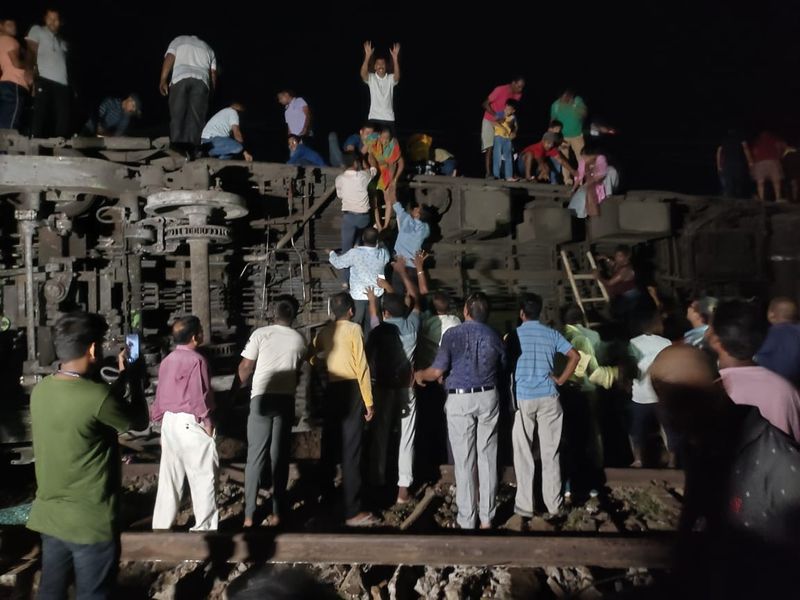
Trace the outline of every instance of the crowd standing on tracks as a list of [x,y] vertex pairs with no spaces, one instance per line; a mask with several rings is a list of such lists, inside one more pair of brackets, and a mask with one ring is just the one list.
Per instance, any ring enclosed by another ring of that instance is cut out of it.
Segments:
[[[571,504],[596,495],[603,484],[602,467],[626,461],[633,466],[678,466],[688,473],[682,525],[688,533],[702,520],[706,529],[745,544],[753,535],[771,551],[796,543],[794,512],[800,504],[800,398],[796,385],[800,339],[797,303],[787,298],[774,298],[764,315],[752,302],[699,297],[687,303],[687,332],[667,326],[664,313],[644,290],[602,322],[588,326],[578,306],[566,307],[563,331],[541,323],[542,298],[531,293],[521,296],[517,324],[502,335],[493,325],[488,297],[473,291],[456,310],[444,290],[430,290],[424,252],[416,253],[412,270],[400,254],[391,263],[386,248],[365,245],[378,261],[347,262],[351,283],[363,276],[364,316],[360,318],[353,292],[343,291],[330,298],[332,320],[308,337],[292,326],[300,306],[290,295],[275,298],[274,323],[254,330],[242,351],[233,391],[249,387],[244,527],[287,527],[291,493],[287,488],[296,395],[308,368],[322,384],[322,506],[347,527],[379,525],[378,509],[387,508],[385,490],[393,490],[394,506],[411,502],[423,479],[424,464],[448,452],[454,465],[458,527],[494,529],[501,447],[510,447],[516,478],[514,510],[524,529],[533,516],[557,523]],[[172,529],[187,479],[194,513],[193,532],[218,529],[215,482],[218,463],[215,429],[225,410],[214,402],[200,323],[193,315],[177,319],[172,326],[173,351],[160,362],[156,398],[148,417],[141,384],[141,361],[130,362],[124,350],[117,359],[120,375],[112,385],[97,381],[106,324],[98,314],[69,313],[57,322],[53,341],[61,367],[36,385],[30,401],[38,489],[27,527],[41,533],[43,542],[43,589],[58,595],[73,571],[81,594],[90,589],[101,598],[113,580],[119,536],[119,456],[115,434],[161,420],[161,464],[152,522],[154,530]],[[271,486],[271,502],[259,507],[259,489]],[[403,281],[403,295],[395,292],[388,269]],[[631,439],[628,452],[619,456],[619,437]],[[433,432],[446,431],[446,438],[425,439]]]
[[[559,520],[567,503],[598,492],[614,435],[625,439],[629,464],[681,466],[688,472],[683,527],[690,531],[702,519],[709,530],[783,546],[796,544],[800,426],[800,328],[795,301],[779,296],[762,312],[751,302],[698,295],[686,305],[686,329],[678,332],[655,292],[638,280],[630,247],[620,247],[595,275],[611,296],[610,307],[597,324],[580,307],[564,306],[561,331],[541,321],[544,301],[534,293],[522,294],[512,327],[498,328],[487,296],[475,290],[457,305],[446,290],[431,289],[425,258],[432,216],[426,207],[402,201],[397,186],[409,168],[397,135],[392,91],[400,82],[399,43],[390,48],[391,65],[366,42],[360,76],[371,92],[367,123],[340,146],[334,135],[328,162],[314,148],[313,113],[306,100],[285,88],[276,97],[284,107],[290,163],[311,168],[331,163],[344,169],[335,184],[342,206],[341,248],[327,252],[343,288],[330,298],[331,321],[307,338],[292,326],[300,308],[293,297],[274,299],[274,323],[253,331],[241,354],[235,385],[250,388],[244,526],[284,526],[289,509],[288,476],[296,394],[304,371],[310,368],[323,387],[322,446],[327,505],[349,527],[379,524],[375,490],[390,487],[395,504],[410,503],[420,480],[419,464],[449,453],[454,465],[459,528],[494,528],[500,451],[509,447],[516,475],[515,511],[524,524],[536,514]],[[142,365],[120,352],[115,383],[96,382],[106,326],[99,315],[71,312],[57,322],[53,342],[61,367],[36,385],[30,401],[38,488],[28,527],[42,534],[43,570],[40,597],[60,597],[74,571],[79,596],[110,597],[119,546],[119,458],[115,434],[161,420],[161,461],[152,528],[168,531],[173,525],[188,479],[197,531],[217,530],[216,477],[219,462],[215,436],[220,409],[214,400],[199,320],[189,314],[172,323],[173,351],[160,363],[156,399],[148,414],[138,375]],[[596,216],[617,185],[617,171],[586,137],[587,102],[568,89],[553,102],[542,140],[514,154],[513,148],[525,78],[516,77],[487,96],[480,134],[487,176],[572,185],[571,207],[579,218]],[[43,24],[29,29],[24,53],[13,19],[0,20],[0,128],[19,128],[23,105],[35,91],[31,133],[37,137],[69,136],[69,82],[58,10],[47,10]],[[252,160],[238,117],[245,107],[237,101],[205,121],[218,71],[214,49],[195,36],[179,36],[169,43],[158,88],[169,99],[171,145],[192,159],[202,155]],[[761,198],[797,193],[796,151],[767,131],[751,143],[733,132],[717,151],[717,166],[726,195],[745,196],[749,169]],[[138,95],[106,99],[86,127],[91,134],[122,135],[143,109]],[[259,488],[271,482],[271,503],[258,506]],[[437,162],[455,172],[454,156],[442,151]],[[342,485],[334,484],[339,464]]]

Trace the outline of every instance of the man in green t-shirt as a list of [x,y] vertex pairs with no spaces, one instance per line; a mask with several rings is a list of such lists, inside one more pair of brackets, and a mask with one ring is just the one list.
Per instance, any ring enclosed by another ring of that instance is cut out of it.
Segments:
[[568,159],[570,147],[574,153],[576,161],[580,161],[582,151],[585,144],[583,132],[584,121],[587,115],[588,109],[583,99],[568,88],[551,105],[550,119],[560,121],[563,126],[562,132],[563,138],[562,150]]
[[[55,325],[53,341],[60,366],[56,373],[43,379],[33,390],[30,403],[37,490],[27,526],[42,535],[42,574],[38,598],[64,598],[74,568],[77,598],[110,598],[116,574],[119,547],[118,526],[118,498],[120,490],[120,462],[116,434],[132,429],[144,429],[148,423],[148,411],[143,395],[132,394],[130,404],[117,393],[127,378],[125,373],[114,387],[91,379],[102,359],[102,345],[107,326],[103,318],[95,314],[77,312],[62,316]],[[126,368],[126,354],[124,350],[117,358],[121,373]]]

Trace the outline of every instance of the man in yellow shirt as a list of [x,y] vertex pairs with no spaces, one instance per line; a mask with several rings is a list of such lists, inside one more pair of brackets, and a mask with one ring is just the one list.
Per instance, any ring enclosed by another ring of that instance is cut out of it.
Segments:
[[370,421],[374,414],[370,374],[364,349],[363,333],[360,326],[351,322],[354,315],[354,303],[349,294],[342,292],[331,297],[330,304],[335,320],[324,326],[314,339],[313,347],[314,355],[312,361],[316,366],[326,366],[328,378],[325,421],[323,436],[323,458],[330,461],[332,451],[337,451],[340,445],[343,480],[342,485],[346,522],[347,526],[369,526],[378,522],[372,514],[361,510],[361,490],[362,486],[360,470],[363,421]]

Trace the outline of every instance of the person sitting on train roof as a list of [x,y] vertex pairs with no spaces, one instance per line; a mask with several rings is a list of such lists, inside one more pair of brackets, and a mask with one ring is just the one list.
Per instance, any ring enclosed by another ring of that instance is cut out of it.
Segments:
[[288,147],[290,152],[290,156],[287,165],[303,166],[307,167],[309,166],[322,167],[326,166],[324,159],[315,151],[303,143],[302,138],[296,135],[290,135],[288,138]]
[[122,136],[126,135],[134,118],[141,117],[142,113],[142,105],[141,100],[137,94],[131,94],[124,98],[107,97],[101,103],[93,115],[84,126],[84,132],[90,135],[107,136]]
[[208,156],[225,160],[241,154],[246,161],[252,161],[253,157],[244,147],[244,138],[241,131],[240,122],[240,113],[244,112],[245,108],[241,102],[234,102],[229,106],[217,112],[206,124],[201,135],[201,142],[203,146],[208,148]]
[[[534,143],[523,149],[518,158],[518,169],[528,181],[536,180],[542,182],[557,183],[562,171],[566,171],[571,178],[575,178],[575,171],[561,152],[559,148],[563,139],[560,134],[548,130],[539,142]],[[537,163],[534,170],[534,162]]]

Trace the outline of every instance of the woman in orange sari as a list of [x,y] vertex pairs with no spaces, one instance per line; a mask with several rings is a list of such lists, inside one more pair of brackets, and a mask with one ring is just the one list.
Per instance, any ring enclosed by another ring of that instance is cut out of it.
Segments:
[[383,219],[381,219],[379,205],[375,205],[375,220],[376,228],[380,231],[388,227],[392,213],[392,205],[397,201],[396,185],[404,170],[404,162],[398,141],[393,137],[390,129],[384,127],[380,133],[374,133],[369,135],[366,140],[367,151],[371,165],[379,170],[377,189],[383,193],[385,203]]

